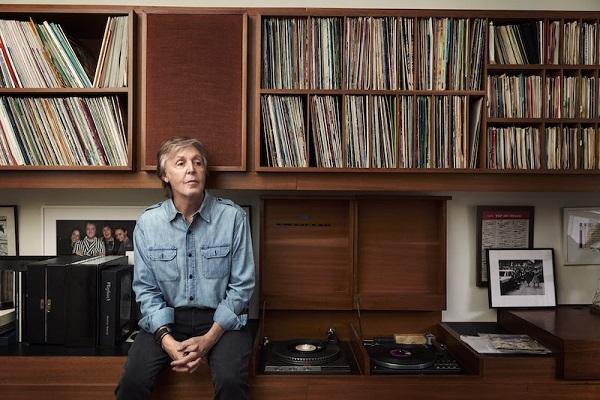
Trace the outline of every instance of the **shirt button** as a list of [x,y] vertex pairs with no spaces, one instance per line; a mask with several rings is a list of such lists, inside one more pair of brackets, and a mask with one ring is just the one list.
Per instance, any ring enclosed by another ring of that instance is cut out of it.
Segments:
[[192,253],[188,253],[188,257],[192,257]]
[[194,300],[194,297],[192,296],[190,296],[189,300],[192,301]]
[[191,273],[189,276],[189,279],[192,279],[193,277],[193,276]]

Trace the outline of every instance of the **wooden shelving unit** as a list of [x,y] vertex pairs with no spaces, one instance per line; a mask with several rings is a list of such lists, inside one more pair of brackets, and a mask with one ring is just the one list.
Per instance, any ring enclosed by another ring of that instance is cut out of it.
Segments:
[[[574,174],[597,174],[599,166],[598,137],[598,19],[588,13],[569,12],[409,10],[292,10],[260,10],[254,22],[255,69],[254,129],[254,161],[257,172],[299,172],[338,173],[359,172],[407,174],[422,171],[431,174],[447,172],[460,174],[468,181],[473,174],[512,173],[516,186],[521,181],[532,183],[531,175],[565,175],[564,182]],[[494,49],[502,45],[490,36],[503,37],[500,29],[509,26],[508,32],[522,34],[521,43],[530,44],[542,54],[519,63],[503,61]],[[323,115],[334,115],[336,123],[318,127]],[[327,99],[326,112],[315,108],[315,99]],[[553,79],[558,87],[556,95],[550,102],[547,98]],[[367,154],[357,160],[357,142]],[[360,54],[354,51],[355,44],[364,39]],[[315,75],[327,78],[324,82],[312,79]],[[479,129],[470,121],[476,118],[480,120]],[[561,109],[559,115],[550,112],[553,108]],[[540,30],[537,34],[528,29],[532,26]],[[550,35],[551,26],[555,28],[555,36]],[[458,43],[458,49],[446,49]]]
[[[5,104],[10,104],[13,121],[29,119],[33,121],[28,128],[18,129],[22,133],[34,138],[29,141],[36,150],[25,151],[31,159],[23,164],[0,166],[1,171],[26,170],[40,170],[131,171],[133,167],[134,111],[133,70],[134,60],[133,53],[134,45],[133,34],[134,14],[132,8],[116,7],[79,7],[1,6],[0,19],[12,21],[30,21],[41,26],[45,22],[59,26],[77,47],[84,49],[91,61],[91,66],[95,67],[100,54],[108,18],[125,17],[125,33],[127,37],[124,84],[103,84],[80,88],[68,83],[56,87],[37,84],[32,80],[27,85],[24,78],[20,88],[0,88],[0,96]],[[124,150],[118,161],[97,161],[102,158],[88,155],[94,152],[92,148],[104,148],[105,154],[118,147]],[[94,144],[90,131],[100,132],[100,124],[115,124],[108,130],[112,133],[104,138],[98,133]],[[91,103],[105,101],[97,113],[105,116],[102,122],[94,116]],[[65,154],[71,151],[75,154],[69,160],[53,160],[52,154]],[[10,45],[6,52],[16,59],[19,50]],[[33,113],[36,109],[49,118],[45,123]],[[40,156],[32,157],[34,152],[47,154],[46,161]],[[55,138],[54,152],[49,144],[49,138]],[[95,69],[87,74],[93,84]],[[86,125],[96,127],[88,131],[81,127]],[[20,74],[26,75],[27,68],[20,68]],[[121,138],[123,145],[119,146],[115,137]],[[22,52],[27,53],[30,46],[24,46]],[[73,106],[73,112],[68,113],[64,110]],[[48,110],[56,110],[53,118]],[[9,124],[8,119],[4,119],[2,124]],[[89,110],[87,116],[81,110]],[[53,60],[52,65],[59,65]],[[28,186],[27,179],[23,185]],[[27,63],[32,68],[38,68]],[[89,122],[92,117],[94,122]]]
[[[209,148],[211,171],[210,188],[246,190],[325,191],[598,191],[599,140],[599,17],[593,13],[542,11],[311,9],[207,9],[170,7],[0,6],[1,18],[57,20],[98,53],[106,17],[126,14],[131,39],[129,44],[128,85],[122,88],[58,89],[0,89],[0,95],[27,98],[79,96],[84,97],[116,96],[122,108],[127,140],[127,166],[2,166],[2,188],[159,188],[152,176],[158,142],[173,134],[197,135]],[[580,86],[568,100],[580,104],[588,93],[593,103],[569,117],[549,112],[553,106],[562,110],[567,96],[558,91],[551,103],[543,101],[541,116],[497,116],[490,114],[489,79],[505,74],[510,77],[533,76],[541,80],[541,96],[546,97],[553,84],[563,88],[568,78]],[[261,100],[268,97],[278,100],[298,97],[304,133],[305,167],[268,165]],[[541,21],[544,31],[554,24],[557,32],[556,59],[521,65],[492,63],[489,54],[490,22],[496,27]],[[302,84],[290,84],[284,88],[263,82],[266,22],[291,19],[305,23],[307,28],[299,43],[304,50]],[[498,168],[490,162],[490,128],[534,130],[539,153],[522,165],[536,168]],[[395,79],[379,80],[376,73],[368,72],[369,85],[351,79],[355,64],[345,61],[354,47],[346,45],[349,26],[362,24],[387,28],[385,36],[371,32],[374,48],[391,52],[381,63],[363,59],[366,71],[379,71],[395,65]],[[339,122],[338,164],[324,167],[322,155],[318,159],[311,127],[314,110],[334,103]],[[467,29],[457,42],[471,50],[477,20],[484,31],[483,52],[449,51],[448,62],[439,67],[438,36],[431,37],[432,57],[426,57],[419,25],[430,24],[433,32],[441,21],[457,32]],[[396,134],[376,136],[388,147],[383,152],[368,134],[350,150],[346,145],[355,139],[346,124],[357,98],[364,100],[366,111],[362,116],[371,127],[389,127]],[[315,43],[328,43],[326,26],[336,20],[333,75],[325,73],[327,64],[313,49]],[[417,135],[410,146],[400,135],[410,125],[413,132],[421,131],[429,144],[417,151]],[[477,115],[481,121],[478,152],[470,152],[474,132],[468,120]],[[412,43],[412,76],[403,61],[410,53],[402,43]],[[564,44],[578,32],[581,37],[573,52]],[[424,125],[417,110],[420,105],[428,109],[429,125]],[[412,24],[412,41],[401,40],[401,26],[409,31]],[[360,162],[352,157],[364,148],[372,153]],[[445,69],[446,86],[437,86],[437,73]],[[419,75],[432,73],[432,84],[419,83]],[[475,53],[484,55],[480,67],[471,66]],[[463,133],[462,140],[443,140],[458,130]],[[331,84],[312,79],[315,75],[335,78]],[[460,109],[461,123],[446,114]],[[456,63],[463,65],[462,73],[448,73]],[[189,38],[211,36],[211,41],[193,41]],[[412,160],[406,160],[408,146],[414,151]],[[309,32],[313,22],[321,36]],[[595,51],[581,46],[593,41]],[[387,113],[395,118],[374,118]],[[453,154],[460,142],[460,157]],[[379,43],[396,36],[396,42]],[[480,84],[473,84],[477,70]],[[376,147],[381,157],[372,157]],[[373,108],[376,99],[382,107]]]

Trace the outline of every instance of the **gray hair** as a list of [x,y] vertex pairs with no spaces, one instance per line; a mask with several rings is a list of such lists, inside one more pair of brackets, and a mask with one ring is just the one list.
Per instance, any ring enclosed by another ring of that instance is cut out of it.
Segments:
[[165,175],[166,161],[169,155],[187,148],[192,147],[196,148],[202,156],[203,166],[208,167],[207,158],[207,151],[203,144],[197,139],[185,136],[175,136],[163,141],[159,146],[157,152],[157,175],[161,181],[166,197],[172,198],[173,194],[170,183],[166,182],[162,179]]

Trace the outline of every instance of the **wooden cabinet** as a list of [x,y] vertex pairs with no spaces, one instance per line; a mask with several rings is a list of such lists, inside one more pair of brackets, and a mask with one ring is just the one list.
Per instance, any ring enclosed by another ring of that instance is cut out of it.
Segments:
[[[133,148],[133,12],[130,8],[70,7],[0,6],[3,80],[0,90],[1,111],[0,124],[2,128],[0,170],[132,170]],[[106,71],[110,65],[116,65],[116,72],[105,72],[103,76],[115,76],[114,80],[94,79],[98,71]],[[120,46],[103,54],[103,45],[108,39]]]
[[524,310],[500,310],[498,317],[499,323],[511,330],[525,333],[535,338],[558,354],[556,376],[569,380],[586,379],[600,380],[600,374],[595,366],[600,352],[600,317],[596,314],[589,312],[589,305],[575,306],[565,305],[550,309]]
[[446,304],[446,205],[447,197],[379,196],[319,197],[312,196],[292,197],[265,197],[261,200],[260,259],[260,303],[264,313],[264,335],[289,339],[303,337],[300,333],[315,338],[322,337],[330,326],[334,326],[342,337],[350,337],[348,323],[355,320],[361,309],[365,320],[365,334],[390,335],[402,326],[408,331],[430,331],[439,321]]

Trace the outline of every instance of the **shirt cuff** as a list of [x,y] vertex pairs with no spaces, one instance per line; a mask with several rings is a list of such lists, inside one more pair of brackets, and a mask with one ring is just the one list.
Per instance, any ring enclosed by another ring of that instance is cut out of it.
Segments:
[[248,313],[244,313],[238,316],[232,312],[227,308],[223,306],[218,306],[214,314],[213,320],[217,323],[226,331],[235,330],[239,330],[246,325],[248,317]]
[[166,307],[148,316],[141,319],[138,325],[143,329],[152,334],[159,328],[164,325],[174,324],[174,309],[170,307]]

